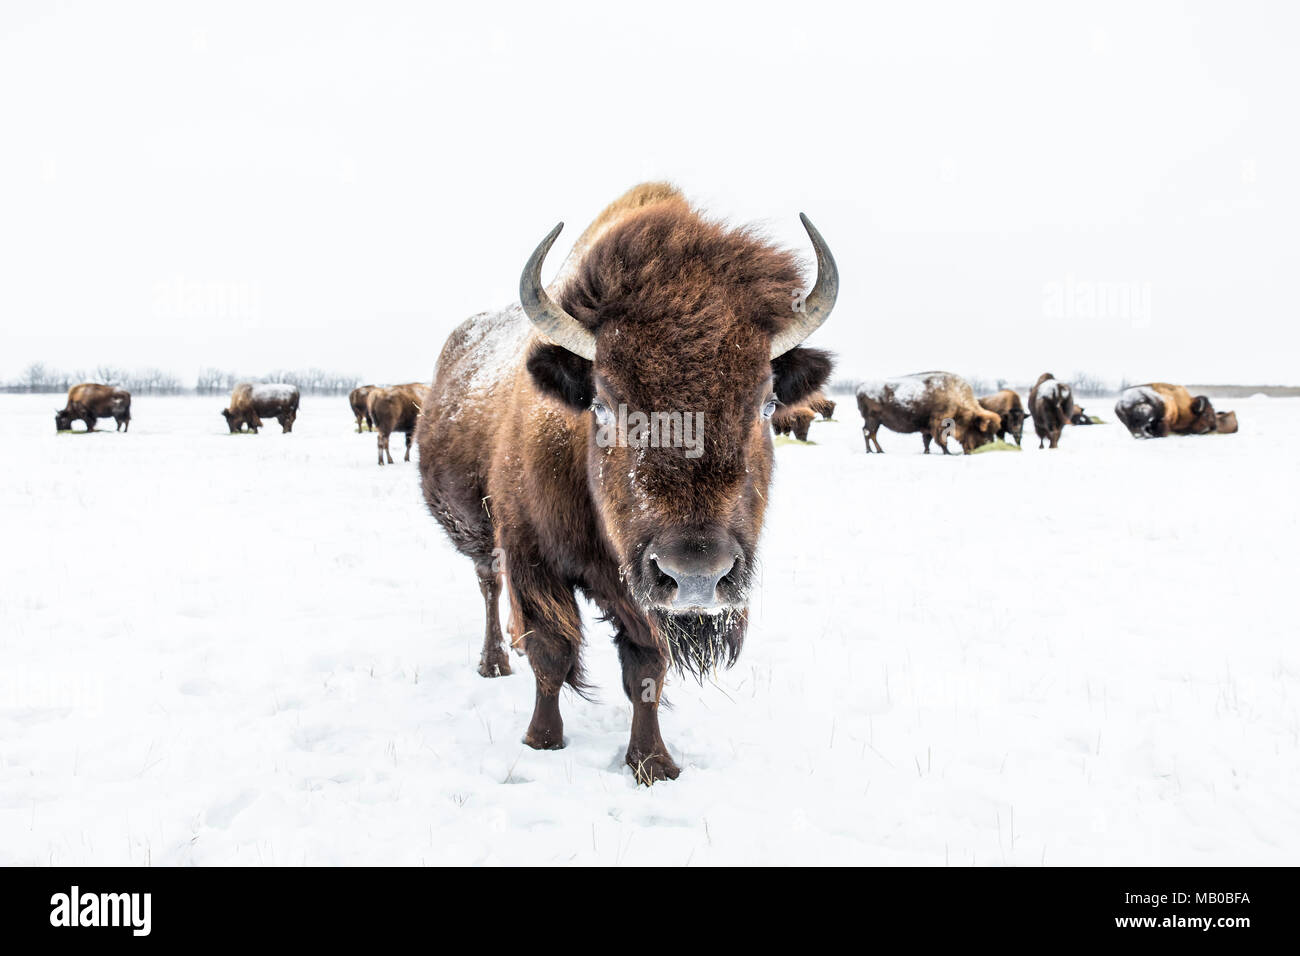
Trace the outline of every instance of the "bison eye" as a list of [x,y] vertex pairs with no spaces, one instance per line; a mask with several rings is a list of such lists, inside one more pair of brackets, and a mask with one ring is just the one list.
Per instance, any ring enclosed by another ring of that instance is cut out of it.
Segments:
[[599,400],[594,400],[590,407],[595,417],[597,424],[603,426],[612,424],[613,420],[613,415],[609,407]]
[[777,407],[777,402],[773,399],[769,399],[764,405],[762,409],[762,417],[765,419],[769,419],[774,413]]

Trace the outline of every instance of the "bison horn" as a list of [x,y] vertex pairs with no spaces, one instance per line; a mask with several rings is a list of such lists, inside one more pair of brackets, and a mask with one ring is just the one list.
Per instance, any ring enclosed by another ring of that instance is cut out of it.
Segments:
[[774,359],[798,346],[826,321],[834,306],[838,292],[838,270],[833,256],[824,239],[805,214],[800,213],[800,218],[814,246],[818,267],[817,279],[814,287],[806,297],[795,299],[793,307],[797,315],[796,320],[772,339],[770,357]]
[[540,274],[543,261],[564,226],[562,221],[538,245],[525,265],[520,280],[520,300],[525,313],[542,334],[552,342],[589,361],[594,360],[596,351],[596,336],[552,300],[542,284]]

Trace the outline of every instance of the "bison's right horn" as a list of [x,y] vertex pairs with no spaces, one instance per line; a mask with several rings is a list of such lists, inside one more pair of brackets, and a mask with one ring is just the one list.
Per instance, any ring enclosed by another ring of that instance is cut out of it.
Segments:
[[818,268],[816,283],[806,297],[795,300],[794,307],[798,315],[793,323],[774,337],[771,344],[770,357],[774,359],[796,347],[811,335],[829,316],[834,306],[838,292],[838,270],[834,259],[824,239],[805,214],[800,213],[800,218],[814,247]]
[[585,359],[593,362],[596,352],[596,336],[552,300],[542,284],[540,274],[543,261],[564,226],[562,221],[537,246],[525,266],[520,279],[520,301],[528,317],[543,335],[552,342]]

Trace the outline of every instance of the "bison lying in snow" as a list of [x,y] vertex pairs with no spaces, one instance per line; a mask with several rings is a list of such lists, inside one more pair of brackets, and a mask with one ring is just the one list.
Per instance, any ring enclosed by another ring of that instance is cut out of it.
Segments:
[[367,400],[367,417],[373,424],[373,430],[377,431],[378,462],[382,467],[386,454],[388,464],[394,463],[389,450],[389,438],[394,431],[404,432],[406,437],[406,451],[404,461],[409,461],[411,448],[421,407],[426,400],[428,386],[418,383],[387,387],[370,387]]
[[999,415],[1000,423],[996,432],[998,440],[1005,440],[1006,434],[1011,434],[1017,446],[1021,445],[1024,423],[1026,415],[1017,391],[1009,389],[1003,389],[995,393],[978,399],[980,404],[984,409]]
[[1029,408],[1040,443],[1039,448],[1043,447],[1044,439],[1049,440],[1049,449],[1056,449],[1065,425],[1070,421],[1074,411],[1072,389],[1068,384],[1055,379],[1051,373],[1043,373],[1032,388],[1029,397]]
[[376,387],[372,385],[358,387],[352,390],[349,395],[349,403],[356,420],[357,433],[362,433],[364,423],[373,432],[374,424],[368,413],[367,404],[368,394]]
[[1140,439],[1165,437],[1171,434],[1184,435],[1209,433],[1218,430],[1218,419],[1210,400],[1204,395],[1193,397],[1185,387],[1166,383],[1150,383],[1129,388],[1122,392],[1115,407],[1116,415],[1134,437]]
[[1090,425],[1094,424],[1093,420],[1086,412],[1084,408],[1076,405],[1073,413],[1070,419],[1070,424],[1075,425]]
[[252,432],[257,433],[263,418],[274,418],[281,424],[283,433],[291,432],[299,406],[300,394],[296,386],[288,384],[262,384],[240,383],[232,391],[229,407],[222,411],[231,433],[240,432],[246,424]]
[[924,453],[928,455],[932,439],[937,439],[944,454],[951,454],[946,443],[946,437],[953,437],[967,454],[991,440],[1000,426],[1000,416],[980,406],[967,382],[953,373],[933,371],[862,384],[857,391],[857,403],[864,422],[863,430],[867,452],[884,452],[876,435],[881,425],[900,433],[921,432]]
[[[700,677],[736,661],[745,634],[756,552],[772,475],[773,450],[766,422],[779,403],[795,405],[824,383],[832,366],[827,353],[799,346],[829,316],[839,287],[835,263],[819,232],[804,218],[818,262],[816,285],[803,297],[804,271],[794,254],[703,216],[668,184],[644,184],[617,200],[582,234],[550,289],[541,284],[542,262],[560,232],[559,225],[543,239],[522,270],[519,305],[471,317],[451,334],[439,358],[432,394],[421,413],[418,434],[422,488],[429,509],[457,548],[474,561],[486,610],[486,634],[478,672],[487,678],[511,673],[498,618],[501,564],[510,598],[512,643],[526,651],[536,683],[535,707],[523,742],[538,750],[564,747],[559,691],[586,686],[580,660],[583,622],[574,590],[588,596],[614,626],[624,688],[633,708],[626,761],[641,784],[679,776],[661,734],[657,714],[669,666]],[[625,429],[628,416],[665,415],[680,411],[678,434]]]
[[84,421],[88,431],[94,431],[96,421],[101,418],[114,418],[116,423],[116,430],[125,432],[129,430],[131,397],[130,393],[123,389],[101,384],[83,383],[69,389],[65,408],[56,411],[56,431],[70,430],[73,422],[79,420]]
[[807,442],[810,425],[814,421],[816,413],[806,402],[791,406],[779,406],[770,419],[774,433],[778,435],[792,435],[800,441]]

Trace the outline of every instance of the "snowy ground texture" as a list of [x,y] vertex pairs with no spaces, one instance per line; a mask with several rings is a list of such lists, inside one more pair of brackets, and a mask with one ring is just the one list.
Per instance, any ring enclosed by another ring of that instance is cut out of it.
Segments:
[[[526,662],[505,680],[475,675],[483,612],[470,562],[455,554],[421,504],[413,463],[377,468],[374,436],[357,436],[345,398],[304,400],[293,435],[228,436],[217,398],[136,398],[130,434],[55,435],[52,397],[0,396],[0,524],[0,862],[26,864],[265,864],[438,863],[1295,864],[1300,857],[1300,660],[1295,621],[1299,400],[1257,398],[1220,403],[1239,412],[1240,434],[1135,442],[1117,425],[1067,429],[1058,452],[1038,451],[1028,425],[1025,452],[923,458],[919,436],[880,432],[887,455],[867,455],[848,399],[835,423],[813,425],[814,445],[781,445],[750,636],[739,664],[705,688],[671,682],[663,733],[683,770],[680,780],[642,789],[623,763],[630,715],[606,631],[594,627],[586,655],[601,701],[566,700],[567,750],[537,753],[520,744],[534,695]],[[1112,421],[1109,401],[1087,406]]]

